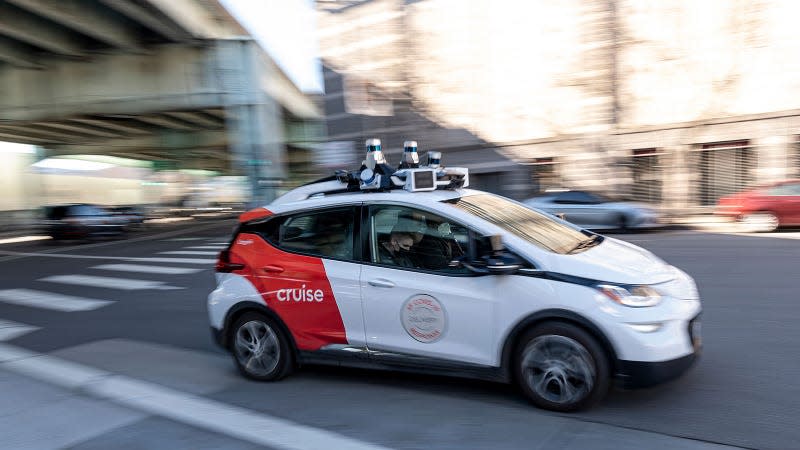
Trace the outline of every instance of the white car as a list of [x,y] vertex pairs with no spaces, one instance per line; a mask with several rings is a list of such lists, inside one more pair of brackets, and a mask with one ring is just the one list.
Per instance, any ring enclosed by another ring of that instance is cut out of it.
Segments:
[[407,171],[405,188],[363,189],[364,183],[380,184],[368,176],[353,177],[327,180],[291,191],[271,204],[244,214],[228,248],[221,252],[216,268],[218,285],[207,300],[211,326],[216,341],[231,352],[240,372],[257,380],[278,380],[303,364],[330,364],[448,374],[517,383],[536,406],[559,411],[582,409],[602,398],[614,380],[627,387],[653,385],[679,376],[691,366],[700,348],[699,320],[701,305],[695,283],[688,275],[639,247],[608,237],[597,235],[508,199],[488,193],[457,187],[460,183],[426,179],[431,174],[441,177],[440,169]]
[[664,225],[659,213],[651,206],[640,203],[614,200],[595,193],[575,190],[548,192],[524,201],[526,205],[558,216],[581,227],[591,229],[615,229],[622,230],[644,228],[656,228]]

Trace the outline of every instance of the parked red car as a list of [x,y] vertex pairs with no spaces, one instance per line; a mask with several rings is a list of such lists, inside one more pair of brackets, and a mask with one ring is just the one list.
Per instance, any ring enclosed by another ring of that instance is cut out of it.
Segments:
[[781,226],[800,226],[800,180],[788,180],[755,188],[725,197],[719,198],[715,214],[731,217],[745,225],[748,230],[765,232],[772,231]]

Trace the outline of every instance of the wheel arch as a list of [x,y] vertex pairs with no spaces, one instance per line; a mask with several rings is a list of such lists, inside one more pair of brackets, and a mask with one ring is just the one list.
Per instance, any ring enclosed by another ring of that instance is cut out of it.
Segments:
[[618,357],[613,345],[599,327],[590,320],[579,314],[572,311],[561,309],[547,309],[529,315],[521,320],[513,327],[504,340],[501,356],[501,366],[505,375],[509,380],[513,380],[513,359],[520,339],[527,330],[539,324],[547,322],[558,322],[567,323],[579,327],[594,337],[607,354],[612,371],[611,377],[616,374]]
[[250,312],[254,312],[262,314],[268,317],[277,323],[284,335],[288,337],[293,361],[297,362],[298,356],[297,345],[293,336],[285,322],[270,308],[266,305],[250,301],[244,301],[237,304],[230,308],[225,317],[223,324],[223,329],[221,337],[221,341],[222,347],[230,351],[231,350],[230,343],[231,326],[242,316]]

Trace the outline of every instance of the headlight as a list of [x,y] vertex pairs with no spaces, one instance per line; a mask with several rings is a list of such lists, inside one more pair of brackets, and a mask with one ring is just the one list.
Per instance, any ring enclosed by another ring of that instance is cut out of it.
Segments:
[[595,287],[606,296],[615,302],[622,305],[632,307],[647,307],[657,305],[661,300],[661,296],[656,290],[649,286],[643,285],[625,286],[621,286],[606,284],[600,284]]

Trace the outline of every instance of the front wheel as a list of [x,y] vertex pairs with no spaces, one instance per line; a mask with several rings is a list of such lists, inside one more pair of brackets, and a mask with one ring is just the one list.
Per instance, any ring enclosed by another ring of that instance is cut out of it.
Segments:
[[770,212],[763,211],[745,215],[741,219],[741,223],[745,231],[752,232],[771,232],[777,229],[779,225],[779,220],[776,215]]
[[247,313],[236,321],[232,330],[231,348],[236,365],[242,374],[249,378],[262,381],[273,381],[285,377],[292,369],[292,359],[288,339],[275,321],[260,313]]
[[607,393],[610,383],[610,367],[608,359],[602,348],[593,337],[583,330],[571,324],[555,322],[538,325],[531,329],[522,337],[517,351],[515,372],[517,381],[525,394],[536,406],[546,409],[563,412],[579,410],[590,406],[598,401]]

